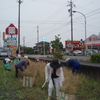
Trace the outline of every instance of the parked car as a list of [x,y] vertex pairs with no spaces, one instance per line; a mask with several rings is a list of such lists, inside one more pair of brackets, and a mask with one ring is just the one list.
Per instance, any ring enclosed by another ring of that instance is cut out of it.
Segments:
[[8,57],[8,52],[6,51],[0,51],[0,57]]
[[93,53],[98,53],[98,50],[94,49],[92,49]]
[[88,49],[87,52],[87,54],[91,55],[93,52],[91,49]]
[[95,49],[89,49],[88,48],[87,53],[91,55],[91,54],[95,53],[99,53],[99,51]]
[[64,55],[68,55],[70,51],[68,50],[67,49],[64,53]]
[[100,53],[100,50],[98,50],[98,53]]
[[82,51],[80,50],[74,50],[73,53],[74,57],[76,55],[82,55]]
[[72,51],[68,54],[71,56],[82,55],[83,55],[82,51],[80,50],[74,50],[72,53]]

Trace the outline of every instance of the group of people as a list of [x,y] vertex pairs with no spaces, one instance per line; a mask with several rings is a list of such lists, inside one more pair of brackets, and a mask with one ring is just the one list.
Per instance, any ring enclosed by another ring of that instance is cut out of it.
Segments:
[[[17,55],[19,56],[15,56],[13,57],[13,61],[16,60],[17,58],[18,61],[15,65],[15,75],[17,79],[18,77],[18,69],[21,70],[22,74],[24,72],[27,67],[30,63],[28,57],[29,56],[24,56],[24,60],[19,59],[21,58],[21,55]],[[11,63],[12,61],[10,58],[5,58],[3,61],[4,64]]]
[[[64,80],[64,76],[62,66],[60,62],[59,63],[58,59],[53,59],[52,61],[45,66],[45,81],[48,82],[48,100],[50,100],[51,96],[52,96],[52,92],[54,87],[56,88],[56,96],[57,100],[59,100],[59,90],[62,85],[62,84]],[[15,64],[15,74],[17,79],[18,77],[18,69],[20,69],[23,73],[27,67],[30,63],[28,59],[28,56],[24,56],[25,59],[23,60],[21,60]],[[75,75],[77,74],[80,67],[80,63],[75,59],[72,59],[68,58],[64,61],[66,61],[66,66],[68,67],[72,67],[72,74]]]

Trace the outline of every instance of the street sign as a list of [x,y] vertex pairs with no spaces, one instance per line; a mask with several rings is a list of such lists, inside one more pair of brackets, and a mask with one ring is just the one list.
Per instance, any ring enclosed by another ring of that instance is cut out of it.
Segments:
[[6,35],[17,35],[18,33],[18,29],[12,24],[10,24],[6,29],[5,31]]
[[17,43],[7,43],[7,47],[17,47]]
[[7,39],[7,43],[16,43],[17,42],[16,38],[12,38],[8,37]]
[[7,47],[16,47],[17,45],[17,43],[15,42],[17,42],[16,39],[17,38],[12,38],[8,37],[7,40]]

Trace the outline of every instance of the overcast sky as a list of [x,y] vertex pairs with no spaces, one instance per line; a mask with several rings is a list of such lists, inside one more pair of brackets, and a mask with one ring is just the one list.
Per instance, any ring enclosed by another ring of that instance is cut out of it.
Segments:
[[[39,26],[39,42],[42,41],[42,38],[45,38],[47,42],[53,41],[55,38],[55,34],[56,36],[60,33],[61,41],[64,45],[65,48],[65,41],[71,39],[71,25],[70,21],[71,19],[69,15],[68,9],[70,9],[70,7],[68,1],[71,1],[69,0],[23,0],[20,7],[20,44],[23,45],[23,37],[25,37],[25,46],[30,47],[36,46],[35,45],[36,42],[37,44],[37,26]],[[100,0],[72,0],[74,5],[77,7],[73,7],[73,10],[78,11],[82,13],[86,16],[86,20],[87,24],[86,23],[87,29],[87,37],[88,37],[93,34],[94,34],[98,35],[100,32]],[[5,32],[5,30],[12,22],[18,29],[18,0],[0,0],[0,38],[1,36],[0,42],[0,46],[3,42],[2,41],[2,32]],[[85,31],[84,16],[79,13],[74,13],[73,16],[73,40],[76,40],[85,39]]]

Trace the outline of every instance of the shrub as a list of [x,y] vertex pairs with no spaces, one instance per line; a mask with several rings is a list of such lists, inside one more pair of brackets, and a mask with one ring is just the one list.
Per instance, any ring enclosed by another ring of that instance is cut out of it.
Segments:
[[59,53],[55,53],[54,52],[53,57],[58,59],[62,59],[62,57],[63,55]]
[[100,63],[100,53],[93,53],[91,56],[90,61],[94,63]]

